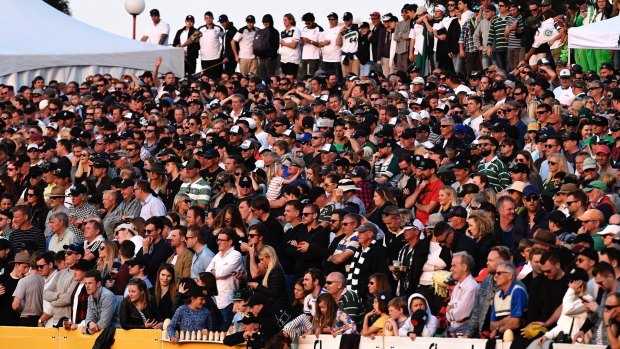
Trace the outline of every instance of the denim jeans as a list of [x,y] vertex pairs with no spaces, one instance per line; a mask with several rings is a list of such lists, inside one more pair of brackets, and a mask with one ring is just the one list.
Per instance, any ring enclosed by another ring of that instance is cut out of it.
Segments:
[[222,322],[218,331],[228,331],[229,328],[232,322],[233,317],[234,315],[232,309],[233,311],[233,305],[231,302],[229,305],[224,308],[220,310],[222,317]]

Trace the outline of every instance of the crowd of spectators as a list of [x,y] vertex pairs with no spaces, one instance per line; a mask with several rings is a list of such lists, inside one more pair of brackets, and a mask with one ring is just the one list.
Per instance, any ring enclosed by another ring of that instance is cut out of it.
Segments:
[[[159,71],[162,59],[154,56],[154,71],[115,77],[101,71],[82,82],[34,79],[31,86],[0,86],[0,326],[64,327],[90,334],[113,328],[150,328],[163,330],[175,344],[185,331],[226,332],[225,345],[246,343],[253,348],[285,348],[300,335],[328,333],[370,336],[498,338],[512,331],[515,348],[546,349],[554,342],[580,342],[620,347],[620,176],[620,115],[619,62],[611,51],[566,51],[567,28],[617,16],[620,1],[514,2],[484,0],[479,4],[451,0],[431,8],[405,4],[400,17],[372,12],[369,22],[353,24],[353,15],[330,13],[324,29],[310,12],[300,17],[306,26],[300,30],[292,13],[283,16],[281,33],[271,15],[264,15],[260,29],[251,14],[239,30],[222,13],[216,25],[211,11],[204,14],[205,25],[195,28],[191,14],[171,42],[186,50],[185,77]],[[166,45],[170,28],[153,8],[151,26],[141,40]]]

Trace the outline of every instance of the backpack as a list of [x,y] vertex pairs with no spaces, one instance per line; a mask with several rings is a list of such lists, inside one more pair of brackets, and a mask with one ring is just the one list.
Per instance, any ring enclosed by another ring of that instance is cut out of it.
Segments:
[[271,32],[270,28],[260,29],[256,30],[256,33],[254,37],[253,44],[253,50],[255,55],[259,56],[266,56],[269,54],[271,47],[270,40]]

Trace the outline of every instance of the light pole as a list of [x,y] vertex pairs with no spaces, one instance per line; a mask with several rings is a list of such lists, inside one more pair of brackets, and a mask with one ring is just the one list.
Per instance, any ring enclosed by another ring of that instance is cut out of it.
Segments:
[[135,41],[136,37],[136,17],[144,11],[145,7],[145,1],[143,0],[125,0],[125,8],[127,12],[133,16],[133,33],[132,37]]

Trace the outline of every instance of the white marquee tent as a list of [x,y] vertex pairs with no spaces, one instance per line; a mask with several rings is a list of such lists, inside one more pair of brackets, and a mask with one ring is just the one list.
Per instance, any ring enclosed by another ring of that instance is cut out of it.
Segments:
[[[0,22],[5,31],[0,37],[0,83],[10,84],[18,88],[23,85],[30,85],[33,78],[41,74],[47,81],[54,79],[61,81],[82,81],[89,75],[97,73],[109,73],[115,76],[131,73],[140,73],[154,68],[155,57],[160,56],[164,59],[159,72],[172,72],[178,76],[183,76],[184,68],[184,54],[182,49],[149,44],[112,34],[84,23],[60,12],[40,0],[0,0]],[[130,28],[131,18],[129,14],[119,21],[119,25],[126,25]]]
[[570,28],[568,32],[568,46],[572,49],[599,49],[620,50],[620,16],[617,16],[610,19],[578,27]]

